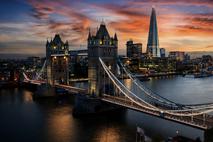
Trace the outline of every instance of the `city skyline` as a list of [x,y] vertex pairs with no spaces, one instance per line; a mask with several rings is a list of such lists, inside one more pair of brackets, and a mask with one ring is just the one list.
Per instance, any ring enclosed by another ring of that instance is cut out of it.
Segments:
[[108,2],[93,0],[94,1],[82,0],[80,2],[64,0],[59,2],[57,1],[47,1],[49,0],[37,1],[29,0],[27,1],[15,0],[9,1],[3,0],[0,9],[1,14],[0,27],[0,54],[19,54],[23,53],[28,54],[45,54],[45,45],[47,38],[51,39],[56,33],[61,34],[62,38],[69,41],[70,49],[79,49],[81,44],[86,49],[88,30],[90,27],[92,32],[95,32],[102,20],[106,23],[111,34],[115,32],[117,33],[119,42],[119,53],[125,54],[125,45],[127,40],[132,39],[143,44],[143,52],[145,52],[148,38],[149,23],[152,7],[155,7],[158,21],[159,39],[160,48],[164,48],[168,51],[174,51],[178,50],[183,51],[204,51],[208,52],[213,51],[213,29],[211,26],[213,22],[213,2],[210,0],[190,0],[186,3],[182,0],[175,2],[164,0],[158,0],[131,1],[127,0],[123,1],[119,0],[115,2],[113,1],[106,1]]

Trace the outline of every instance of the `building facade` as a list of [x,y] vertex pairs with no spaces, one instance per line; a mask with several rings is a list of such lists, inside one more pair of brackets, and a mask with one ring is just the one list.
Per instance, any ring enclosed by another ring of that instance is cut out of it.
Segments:
[[48,84],[53,85],[56,83],[65,84],[69,84],[69,52],[68,54],[69,48],[68,41],[67,41],[64,43],[61,39],[60,35],[58,34],[56,34],[53,40],[51,39],[50,43],[47,39],[46,48],[46,55],[47,73],[47,80]]
[[69,51],[70,59],[70,78],[87,78],[88,76],[88,50],[84,49],[85,50],[71,50]]
[[126,48],[127,46],[127,57],[130,58],[141,58],[142,52],[142,43],[134,43],[132,42],[134,41],[131,40],[127,41]]
[[152,8],[152,11],[150,20],[149,33],[148,38],[147,49],[147,53],[148,57],[160,57],[160,51],[159,44],[158,33],[157,22],[156,13],[154,8]]
[[161,58],[165,58],[166,56],[166,52],[165,48],[160,48],[160,56]]
[[185,52],[177,51],[171,51],[173,52],[169,52],[169,58],[179,61],[183,61],[185,57]]
[[116,74],[117,66],[116,61],[117,57],[118,41],[117,36],[115,33],[114,37],[110,37],[110,36],[105,25],[105,24],[102,23],[96,33],[96,35],[91,35],[90,31],[88,37],[88,70],[89,88],[89,92],[90,94],[101,95],[102,90],[103,92],[104,85],[104,72],[99,61],[99,57],[101,57],[101,58],[114,74]]

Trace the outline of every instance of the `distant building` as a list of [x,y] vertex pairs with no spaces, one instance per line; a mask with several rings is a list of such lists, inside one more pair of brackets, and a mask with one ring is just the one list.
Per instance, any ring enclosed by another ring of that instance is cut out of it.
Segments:
[[84,49],[85,50],[71,50],[69,51],[70,59],[70,78],[75,78],[75,77],[79,78],[86,77],[84,78],[88,77],[88,50]]
[[77,55],[84,53],[82,54],[87,54],[88,52],[88,50],[87,49],[84,49],[80,50],[70,50],[69,52],[70,56],[79,56]]
[[150,20],[149,33],[148,37],[147,50],[148,57],[160,57],[159,41],[158,37],[158,33],[157,22],[156,13],[154,8],[152,8],[152,11]]
[[103,90],[105,84],[104,83],[104,72],[99,61],[99,57],[103,58],[102,59],[114,74],[116,74],[117,70],[117,65],[116,61],[117,57],[118,41],[117,36],[115,33],[114,37],[110,37],[110,36],[106,27],[104,23],[102,23],[97,31],[96,35],[91,35],[90,31],[88,37],[88,69],[89,89],[89,93],[92,94],[101,95],[101,90]]
[[42,58],[38,57],[37,57],[31,56],[33,57],[28,57],[26,60],[27,65],[28,63],[28,67],[32,69],[41,68],[42,62]]
[[202,58],[202,62],[206,63],[211,62],[212,62],[213,59],[211,55],[203,55]]
[[171,51],[173,52],[169,52],[169,57],[176,60],[181,61],[183,61],[185,57],[185,52],[177,51]]
[[47,39],[46,48],[46,55],[47,73],[47,80],[50,85],[57,83],[64,84],[69,84],[69,52],[68,54],[69,48],[68,41],[67,41],[64,43],[61,39],[59,34],[56,34],[53,40],[50,41],[50,43]]
[[126,43],[127,49],[127,57],[132,58],[140,58],[142,54],[142,43],[134,43],[132,42],[134,41],[131,40],[127,41],[127,45]]
[[165,48],[160,48],[160,54],[161,58],[167,57],[166,56],[166,52]]
[[190,55],[189,54],[185,54],[184,56],[184,60],[185,62],[189,62],[190,60]]
[[32,56],[34,57],[29,57],[28,56],[27,61],[35,65],[41,64],[41,58],[40,57],[36,57]]

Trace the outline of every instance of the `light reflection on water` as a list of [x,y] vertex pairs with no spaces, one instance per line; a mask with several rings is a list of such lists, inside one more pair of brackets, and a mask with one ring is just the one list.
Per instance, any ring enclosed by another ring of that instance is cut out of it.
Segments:
[[23,95],[23,101],[26,103],[30,103],[31,102],[32,103],[33,102],[32,93],[33,92],[30,92],[26,91]]
[[65,106],[67,107],[59,108],[55,108],[53,112],[52,110],[51,113],[48,113],[47,120],[47,137],[48,137],[50,141],[60,141],[64,142],[67,141],[71,141],[71,134],[72,134],[71,130],[75,130],[72,127],[73,122],[70,114],[71,114],[69,106]]
[[101,129],[98,133],[97,131],[97,136],[95,140],[102,142],[117,142],[121,139],[120,138],[119,132],[117,127],[117,129],[114,127],[107,127],[103,129]]
[[131,89],[132,87],[132,81],[130,79],[126,79],[125,78],[124,83],[128,89]]

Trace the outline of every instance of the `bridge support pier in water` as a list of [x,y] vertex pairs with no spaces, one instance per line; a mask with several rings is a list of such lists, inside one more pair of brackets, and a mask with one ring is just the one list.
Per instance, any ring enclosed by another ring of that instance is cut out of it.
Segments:
[[56,96],[56,92],[55,87],[54,87],[51,85],[45,83],[40,85],[39,86],[38,84],[37,89],[33,96],[33,99],[42,99],[54,97]]
[[100,99],[96,97],[92,97],[91,95],[79,94],[78,93],[75,97],[74,107],[73,112],[73,116],[75,117],[79,117],[89,115],[95,115],[105,113],[109,113],[117,110],[124,109],[124,108],[119,106],[104,102]]
[[204,142],[213,142],[213,128],[207,130],[205,130],[204,135]]

